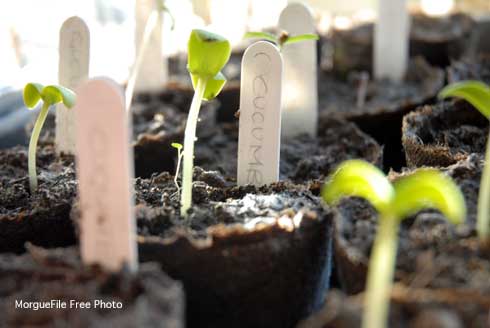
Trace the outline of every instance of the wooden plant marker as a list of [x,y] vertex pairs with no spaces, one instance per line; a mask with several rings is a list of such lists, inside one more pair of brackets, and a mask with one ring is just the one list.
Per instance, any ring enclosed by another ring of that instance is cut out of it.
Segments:
[[399,82],[403,80],[408,65],[409,47],[409,28],[410,22],[406,0],[378,0],[378,19],[375,26],[374,45],[374,52],[373,56],[374,60],[374,71],[376,79],[388,78],[395,82]]
[[258,186],[275,182],[279,180],[279,170],[281,123],[282,66],[282,57],[277,47],[268,42],[260,41],[248,47],[243,56],[242,62],[239,127],[238,164],[237,181],[238,185],[252,184]]
[[[86,23],[80,18],[75,16],[66,20],[63,24],[60,30],[59,43],[59,69],[58,74],[59,84],[74,90],[83,82],[88,78],[89,72],[90,38],[90,33]],[[56,135],[55,140],[56,148],[58,153],[65,152],[63,153],[74,154],[76,141],[75,138],[75,114],[73,110],[67,108],[62,104],[58,104],[56,110]]]
[[[305,133],[315,136],[317,131],[318,117],[318,98],[317,75],[317,42],[313,40],[308,40],[284,46],[282,50],[284,62],[284,79],[283,102],[282,125],[282,136],[287,137],[293,137]],[[279,21],[279,28],[288,32],[291,36],[308,33],[316,33],[315,23],[310,9],[301,3],[291,3],[281,13]]]
[[[168,80],[168,70],[167,63],[162,53],[162,31],[163,15],[159,12],[156,25],[151,32],[146,36],[149,40],[142,56],[138,76],[135,82],[135,91],[140,92],[149,92],[161,90]],[[135,58],[138,58],[138,53],[141,49],[141,45],[145,38],[145,31],[148,20],[153,18],[152,15],[156,6],[156,0],[136,0],[135,5],[136,22],[135,37]]]
[[137,269],[137,256],[135,230],[135,221],[133,211],[133,197],[131,184],[133,175],[133,160],[130,145],[130,127],[121,88],[112,80],[100,78],[90,80],[77,89],[77,102],[74,108],[77,120],[76,132],[77,140],[77,172],[79,183],[79,189],[81,220],[81,253],[83,261],[88,264],[97,263],[110,270],[119,270],[124,263],[132,270]]

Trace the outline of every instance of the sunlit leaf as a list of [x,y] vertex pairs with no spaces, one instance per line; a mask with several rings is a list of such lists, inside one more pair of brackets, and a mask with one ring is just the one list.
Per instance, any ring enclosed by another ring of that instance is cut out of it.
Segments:
[[274,35],[270,33],[264,32],[246,32],[244,36],[244,39],[253,38],[255,38],[267,40],[277,44],[277,37]]
[[[225,76],[220,72],[217,75],[207,81],[206,87],[203,98],[205,100],[211,100],[215,98],[221,91],[227,81]],[[198,76],[191,74],[192,83],[194,88],[196,88],[198,79]]]
[[463,81],[461,82],[457,82],[445,87],[439,94],[439,98],[456,97],[461,98],[465,100],[471,104],[477,109],[488,119],[490,119],[490,88],[485,84],[479,81]]
[[27,108],[31,109],[35,108],[38,103],[41,99],[41,94],[44,87],[43,85],[36,83],[28,83],[24,88],[23,92],[23,96],[24,102],[27,107]]
[[311,40],[318,40],[319,38],[319,36],[315,34],[300,34],[302,35],[291,36],[287,38],[283,44],[284,45],[286,45],[304,41]]
[[181,150],[183,147],[183,145],[179,143],[173,142],[175,143],[171,143],[171,145],[172,147],[178,149],[176,150]]
[[62,102],[68,109],[74,106],[76,98],[75,93],[69,89],[61,86],[51,85],[46,87],[42,91],[42,97],[43,101],[52,105]]
[[383,213],[387,211],[394,197],[394,189],[382,171],[370,163],[360,160],[349,160],[342,163],[324,185],[322,192],[323,199],[329,204],[335,205],[341,198],[351,196],[361,197],[367,199],[378,211]]
[[231,47],[229,41],[219,35],[202,30],[197,29],[192,31],[191,35],[188,42],[188,69],[191,74],[204,78],[212,79],[218,74],[227,62],[231,53]]
[[436,209],[443,213],[452,223],[457,224],[462,223],[466,217],[466,207],[464,198],[458,186],[448,177],[442,173],[434,169],[420,169],[409,175],[400,178],[394,182],[395,196],[392,208],[396,216],[400,219],[415,214],[421,210],[431,208]]

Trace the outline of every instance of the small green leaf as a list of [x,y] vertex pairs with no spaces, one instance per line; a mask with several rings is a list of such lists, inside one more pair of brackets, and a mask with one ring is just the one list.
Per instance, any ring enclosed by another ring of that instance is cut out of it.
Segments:
[[36,83],[28,83],[24,88],[23,93],[23,97],[25,105],[30,109],[31,109],[35,108],[38,103],[41,99],[41,94],[44,87],[43,85]]
[[322,198],[330,205],[335,205],[342,198],[348,196],[353,196],[365,198],[381,213],[386,212],[389,208],[394,197],[394,189],[382,171],[370,163],[360,160],[349,160],[342,163],[337,169],[330,179],[327,181],[322,190]]
[[293,36],[287,38],[283,45],[291,44],[304,41],[311,40],[319,40],[319,36],[315,34],[303,34],[299,35]]
[[255,38],[264,39],[272,42],[276,44],[278,43],[277,37],[274,35],[270,33],[266,32],[246,32],[243,38],[246,39],[251,38]]
[[71,108],[74,106],[76,98],[75,93],[69,89],[61,86],[52,85],[45,87],[42,91],[42,97],[43,101],[51,105],[57,104],[62,102],[67,108]]
[[176,150],[181,150],[183,147],[183,145],[179,143],[173,142],[175,143],[171,143],[171,145],[172,147],[178,149]]
[[488,119],[490,119],[490,88],[485,84],[479,81],[463,81],[461,82],[457,82],[445,87],[439,94],[439,98],[456,97],[461,98],[465,100],[471,104],[478,110]]
[[457,224],[462,223],[466,217],[466,207],[464,198],[458,186],[448,177],[442,173],[434,169],[420,169],[409,175],[400,178],[394,182],[395,196],[392,208],[395,214],[400,220],[408,216],[413,215],[421,210],[431,208],[437,209],[447,217],[452,223]]
[[[226,82],[227,81],[225,76],[220,72],[217,75],[207,81],[206,87],[203,98],[205,100],[211,100],[215,98],[221,91]],[[191,74],[192,83],[194,88],[196,88],[197,84],[198,76]]]
[[188,69],[191,74],[196,75],[202,78],[211,79],[217,75],[228,61],[231,53],[231,47],[229,41],[219,35],[202,30],[197,29],[192,31],[188,42]]

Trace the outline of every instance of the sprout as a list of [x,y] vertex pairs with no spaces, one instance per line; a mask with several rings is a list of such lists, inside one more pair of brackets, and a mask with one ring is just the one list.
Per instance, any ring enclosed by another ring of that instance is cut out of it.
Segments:
[[372,250],[367,281],[363,322],[363,328],[379,328],[386,327],[389,305],[389,298],[394,274],[399,224],[405,218],[427,208],[434,208],[440,211],[453,223],[458,224],[462,222],[466,216],[466,206],[462,193],[452,180],[435,169],[420,169],[409,175],[399,178],[393,185],[378,168],[366,162],[359,160],[350,160],[341,164],[336,171],[325,184],[322,191],[322,197],[330,205],[336,205],[343,196],[355,196],[367,199],[379,213],[379,226]]
[[218,35],[202,30],[193,30],[188,41],[188,70],[191,76],[193,85],[195,92],[192,101],[187,121],[185,132],[183,154],[183,172],[181,202],[181,215],[186,216],[192,202],[192,181],[194,149],[194,143],[196,139],[196,127],[202,100],[210,100],[217,96],[227,80],[221,72],[221,70],[228,61],[231,53],[231,47],[228,40]]
[[151,13],[147,20],[143,33],[142,41],[139,47],[135,63],[128,81],[125,93],[126,103],[126,110],[130,109],[131,105],[137,78],[149,43],[150,43],[150,39],[153,32],[161,23],[164,14],[167,13],[172,21],[171,26],[172,31],[175,25],[175,20],[172,14],[166,5],[164,0],[155,0],[155,9]]
[[277,45],[280,50],[286,45],[304,41],[311,40],[317,40],[319,39],[318,35],[314,34],[305,34],[290,36],[288,32],[284,31],[277,36],[267,32],[249,32],[245,33],[244,38],[257,38],[264,39],[273,43]]
[[60,86],[52,85],[44,87],[43,85],[35,83],[28,83],[24,89],[23,96],[25,105],[30,109],[33,109],[41,99],[43,104],[38,117],[36,121],[30,138],[28,158],[28,168],[31,193],[37,190],[38,181],[37,183],[36,165],[36,149],[41,130],[48,114],[50,106],[54,105],[61,102],[68,108],[73,107],[76,99],[75,93],[67,88]]
[[[490,119],[490,88],[484,83],[477,81],[464,81],[449,85],[442,90],[439,95],[440,98],[453,97],[457,97],[462,98],[470,103],[488,119]],[[485,162],[480,185],[480,189],[478,201],[477,218],[477,227],[476,227],[479,238],[483,241],[490,241],[490,163],[490,136],[486,148]]]
[[182,156],[182,148],[183,148],[182,144],[173,142],[171,145],[173,148],[177,149],[178,155],[177,165],[175,174],[174,178],[174,182],[177,188],[177,191],[180,191],[180,187],[178,183],[178,178]]

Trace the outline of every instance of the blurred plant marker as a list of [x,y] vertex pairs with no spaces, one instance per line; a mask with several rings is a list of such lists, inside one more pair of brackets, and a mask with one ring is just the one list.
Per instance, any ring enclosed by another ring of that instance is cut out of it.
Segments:
[[125,95],[126,101],[126,107],[129,111],[134,91],[141,92],[149,92],[161,90],[167,82],[168,78],[168,63],[162,52],[162,36],[163,18],[164,12],[168,12],[163,0],[136,0],[135,5],[136,24],[135,33],[135,50],[136,48],[135,60],[128,82]]
[[403,80],[408,65],[409,45],[409,27],[410,23],[406,0],[378,0],[378,18],[375,25],[374,46],[374,62],[373,66],[376,79],[388,78],[394,82],[399,82]]
[[280,142],[281,132],[282,72],[283,69],[282,57],[277,47],[269,42],[260,41],[253,44],[245,51],[242,61],[239,130],[237,181],[238,185],[252,184],[258,186],[278,181],[279,177]]
[[[90,34],[89,30],[85,22],[80,18],[75,16],[66,20],[63,24],[60,30],[59,41],[59,67],[58,76],[59,84],[67,87],[73,90],[88,78],[89,74]],[[56,134],[55,139],[56,149],[58,153],[74,154],[76,141],[75,138],[75,115],[74,111],[68,108],[63,103],[59,103],[56,109]]]
[[[284,62],[284,81],[283,102],[282,125],[282,136],[287,137],[293,137],[305,133],[314,136],[316,135],[318,118],[318,98],[317,75],[317,42],[314,40],[306,40],[302,42],[292,43],[282,49],[282,53]],[[281,13],[279,21],[279,28],[286,31],[291,35],[311,34],[316,32],[314,20],[310,9],[301,3],[291,3]]]
[[79,87],[77,91],[79,96],[75,107],[77,120],[76,131],[77,140],[76,155],[77,172],[79,183],[80,211],[81,215],[81,235],[80,239],[82,260],[87,264],[99,264],[109,270],[119,270],[122,265],[127,265],[130,270],[137,270],[137,253],[135,235],[135,220],[133,212],[133,197],[131,183],[133,175],[133,157],[131,152],[130,141],[131,129],[129,119],[125,109],[124,99],[121,88],[112,80],[100,78],[90,80]]

